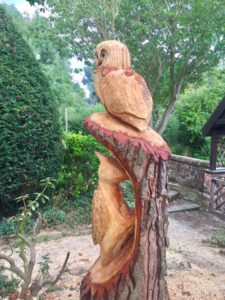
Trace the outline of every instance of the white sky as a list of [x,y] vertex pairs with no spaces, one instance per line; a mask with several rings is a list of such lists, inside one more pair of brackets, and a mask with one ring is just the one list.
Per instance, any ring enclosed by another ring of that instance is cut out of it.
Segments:
[[22,14],[26,14],[31,18],[32,18],[35,12],[36,8],[35,6],[32,6],[28,3],[30,2],[25,1],[17,4],[15,4],[15,6],[20,13]]
[[31,17],[33,16],[36,9],[36,7],[35,6],[31,6],[29,3],[29,2],[22,0],[0,0],[0,3],[5,3],[9,5],[14,5],[18,10],[19,11],[23,14],[25,13],[29,15],[29,17]]

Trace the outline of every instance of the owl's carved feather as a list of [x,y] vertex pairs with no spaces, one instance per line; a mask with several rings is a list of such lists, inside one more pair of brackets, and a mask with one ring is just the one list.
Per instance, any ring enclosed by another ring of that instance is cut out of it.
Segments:
[[138,74],[130,68],[130,56],[127,47],[123,44],[117,41],[106,41],[99,44],[96,48],[97,58],[94,79],[94,83],[97,95],[108,112],[112,115],[127,123],[140,131],[147,129],[151,117],[153,104],[150,92],[144,79]]
[[104,197],[100,190],[100,188],[98,188],[94,193],[93,199],[92,202],[92,236],[94,244],[100,244],[102,241],[109,227],[109,221],[108,223],[109,217],[109,213],[108,208],[104,200]]
[[129,121],[130,120],[129,116],[132,116],[136,118],[146,120],[150,118],[152,107],[152,102],[151,95],[143,78],[132,70],[124,70],[120,69],[118,70],[113,70],[101,78],[100,85],[101,95],[103,99],[106,109],[115,116],[123,115],[123,119]]

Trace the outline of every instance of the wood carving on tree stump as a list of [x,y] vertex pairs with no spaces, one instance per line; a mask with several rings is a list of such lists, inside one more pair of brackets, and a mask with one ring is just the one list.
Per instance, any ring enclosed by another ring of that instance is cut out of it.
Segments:
[[[113,154],[110,158],[100,153],[96,153],[100,161],[99,174],[99,185],[93,196],[92,223],[92,234],[94,243],[100,244],[100,256],[83,279],[81,285],[81,300],[165,300],[169,299],[165,280],[166,264],[165,258],[167,239],[167,164],[170,154],[170,149],[160,135],[147,126],[151,116],[152,102],[150,94],[146,89],[145,83],[141,76],[131,70],[127,70],[127,74],[122,72],[130,67],[129,52],[124,44],[114,41],[107,41],[97,45],[97,54],[96,73],[100,72],[105,75],[96,74],[95,83],[97,93],[108,112],[104,113],[95,113],[85,120],[84,125],[93,136]],[[126,179],[131,179],[134,188],[135,198],[135,208],[130,208],[124,200],[119,184]],[[114,79],[117,75],[107,79],[111,72],[119,72],[120,80]],[[114,89],[110,86],[108,97],[106,90],[110,80],[114,80]],[[130,101],[132,107],[127,109]],[[139,83],[139,90],[136,92]],[[127,100],[127,104],[122,103]]]

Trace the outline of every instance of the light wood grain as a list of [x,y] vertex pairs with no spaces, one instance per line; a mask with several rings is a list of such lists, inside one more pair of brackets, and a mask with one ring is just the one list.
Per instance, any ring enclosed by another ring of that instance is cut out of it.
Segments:
[[125,45],[117,41],[106,41],[99,44],[96,48],[96,64],[94,76],[94,83],[97,95],[108,112],[128,124],[141,131],[147,128],[151,117],[153,104],[150,92],[144,79],[138,74],[131,69],[130,56],[128,49]]

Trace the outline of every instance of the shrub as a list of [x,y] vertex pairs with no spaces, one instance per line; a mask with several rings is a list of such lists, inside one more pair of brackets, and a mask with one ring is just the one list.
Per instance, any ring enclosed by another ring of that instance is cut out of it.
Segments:
[[15,27],[11,19],[7,14],[3,6],[0,6],[0,110],[0,130],[1,134],[0,139],[0,167],[1,171],[0,190],[0,204],[9,207],[16,206],[12,202],[17,196],[31,191],[38,186],[39,179],[56,175],[60,167],[61,147],[61,134],[57,104],[53,98],[48,81],[42,72],[30,48]]
[[85,135],[81,133],[66,133],[64,137],[65,144],[64,163],[58,179],[58,187],[63,188],[67,194],[68,198],[73,198],[78,196],[89,191],[91,191],[95,188],[98,181],[97,170],[98,170],[99,162],[95,154],[95,151],[100,151],[107,154],[107,150],[95,140],[95,138],[90,135]]
[[43,214],[43,219],[47,222],[49,226],[56,226],[61,224],[65,222],[66,220],[66,215],[64,211],[60,209],[53,207],[48,208]]
[[204,74],[203,78],[200,85],[189,86],[179,100],[168,125],[168,127],[165,133],[165,137],[172,149],[177,154],[187,155],[197,157],[195,158],[209,159],[210,149],[210,139],[202,136],[202,128],[212,113],[214,111],[224,95],[225,72],[216,69]]
[[[2,236],[15,235],[17,230],[18,224],[19,223],[18,216],[15,217],[5,218],[4,218],[1,220],[0,225],[0,236]],[[31,231],[34,225],[34,220],[32,219],[30,219],[27,223],[25,227],[25,232],[27,233]]]
[[77,213],[76,219],[78,223],[90,223],[91,221],[91,213],[92,203],[93,193],[91,192],[89,192],[77,197],[74,203],[74,208],[76,209],[76,213]]
[[4,297],[5,296],[9,296],[15,292],[18,288],[19,284],[19,280],[14,277],[8,278],[9,277],[1,273],[0,274],[0,295]]
[[16,233],[16,229],[18,224],[18,220],[14,217],[10,217],[12,218],[3,218],[1,222],[0,223],[0,236],[11,235]]
[[201,242],[209,244],[212,246],[223,248],[225,248],[225,232],[223,233],[222,233],[218,235],[214,236],[209,239],[204,240]]
[[81,131],[87,134],[88,134],[88,131],[84,128],[83,124],[83,120],[88,116],[95,112],[101,112],[105,111],[104,107],[100,103],[92,105],[82,100],[77,99],[72,106],[68,108],[68,120],[69,124],[68,126],[70,131],[80,132]]

